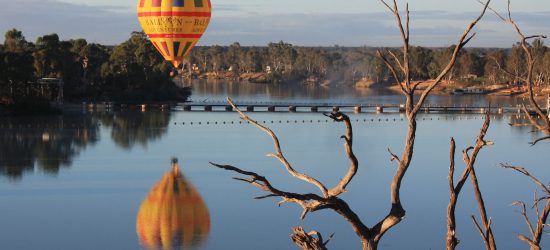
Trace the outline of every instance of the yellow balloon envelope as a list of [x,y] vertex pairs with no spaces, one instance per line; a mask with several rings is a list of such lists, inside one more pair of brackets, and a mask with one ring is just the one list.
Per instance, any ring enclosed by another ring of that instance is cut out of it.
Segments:
[[166,60],[171,61],[176,68],[182,62],[184,58],[197,43],[206,29],[210,21],[211,15],[211,4],[210,0],[138,0],[138,5],[137,9],[139,22],[153,44]]
[[210,230],[210,218],[207,206],[193,186],[190,184],[180,172],[176,162],[172,171],[165,174],[160,181],[156,184],[142,203],[138,213],[136,226],[137,234],[142,245],[147,249],[192,249],[198,246],[205,241]]

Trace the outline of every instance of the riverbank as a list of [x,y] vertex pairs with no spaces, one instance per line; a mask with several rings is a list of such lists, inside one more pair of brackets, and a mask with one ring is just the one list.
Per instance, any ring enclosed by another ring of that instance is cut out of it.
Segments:
[[[467,94],[485,95],[496,96],[525,96],[529,93],[525,87],[511,86],[507,84],[481,85],[470,85],[454,81],[443,81],[432,90],[432,94],[440,94],[438,95]],[[428,80],[424,81],[412,81],[411,85],[419,84],[415,92],[419,94],[431,85],[436,80]],[[535,97],[547,97],[550,93],[550,88],[549,87],[536,90]],[[401,92],[400,87],[393,83],[391,86],[386,85],[389,90],[396,92]]]

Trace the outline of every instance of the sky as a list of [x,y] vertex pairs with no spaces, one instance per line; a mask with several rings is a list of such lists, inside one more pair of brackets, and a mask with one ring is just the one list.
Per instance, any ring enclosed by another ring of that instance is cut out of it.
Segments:
[[[279,0],[275,1],[261,0],[212,0],[213,12],[211,24],[198,45],[228,45],[234,42],[238,42],[246,46],[262,46],[272,42],[284,41],[299,46],[400,46],[400,38],[393,16],[379,0]],[[11,28],[20,29],[29,41],[35,41],[37,37],[55,32],[63,39],[83,38],[91,42],[113,45],[126,41],[132,31],[141,30],[136,15],[137,0],[0,0],[0,32],[4,33]],[[450,46],[454,44],[468,23],[479,14],[482,6],[477,0],[408,0],[411,13],[411,44],[416,45],[434,47]],[[543,34],[550,35],[550,0],[512,0],[513,16],[526,34]],[[517,36],[511,27],[495,17],[490,11],[476,29],[477,36],[469,45],[473,47],[509,47],[517,41]],[[492,7],[504,13],[508,0],[492,0]],[[406,1],[397,0],[398,4],[404,9]],[[2,35],[0,42],[4,40]]]

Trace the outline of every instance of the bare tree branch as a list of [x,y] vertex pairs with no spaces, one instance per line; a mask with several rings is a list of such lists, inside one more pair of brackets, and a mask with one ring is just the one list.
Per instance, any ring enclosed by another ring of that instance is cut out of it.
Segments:
[[395,68],[388,60],[380,50],[377,50],[377,54],[379,57],[386,65],[391,72],[395,80],[397,85],[399,86],[402,93],[402,94],[407,95],[408,91],[401,80]]
[[402,62],[403,74],[405,78],[403,81],[399,81],[396,68],[379,52],[379,55],[388,67],[398,82],[406,98],[405,109],[408,121],[408,129],[403,152],[398,163],[398,167],[391,184],[391,209],[387,216],[376,225],[373,229],[374,234],[378,236],[374,239],[377,241],[391,228],[397,224],[402,220],[406,213],[401,203],[400,194],[400,189],[402,181],[409,167],[412,160],[416,135],[416,117],[430,92],[437,86],[453,67],[460,51],[472,37],[470,33],[475,26],[481,19],[484,15],[491,0],[487,1],[479,16],[468,25],[459,39],[454,51],[453,56],[445,68],[436,79],[428,88],[424,90],[419,100],[415,103],[414,99],[414,90],[418,85],[413,88],[411,86],[409,47],[409,14],[408,5],[406,10],[407,20],[404,26],[395,0],[393,2],[393,8],[383,0],[380,1],[394,14],[398,27],[400,31],[403,44],[403,58]]
[[391,156],[390,161],[397,161],[399,164],[401,161],[398,156],[391,151],[392,150],[388,148],[388,151]]
[[345,176],[338,184],[338,185],[328,191],[330,197],[337,196],[346,191],[346,188],[352,180],[356,174],[359,166],[358,160],[355,155],[353,151],[353,129],[350,120],[348,116],[340,112],[334,112],[329,115],[324,114],[337,122],[344,122],[346,126],[346,135],[341,137],[345,140],[345,148],[346,154],[350,162],[350,166]]
[[454,250],[459,242],[456,236],[456,220],[455,215],[456,205],[458,200],[458,196],[460,192],[460,189],[455,188],[454,182],[455,162],[455,156],[456,146],[454,138],[451,138],[450,155],[450,163],[448,180],[449,180],[450,195],[450,199],[447,210],[447,229],[446,250]]
[[547,137],[543,137],[536,140],[532,142],[529,143],[533,146],[534,146],[538,143],[542,141],[549,140],[550,140],[550,136],[545,136]]
[[[408,121],[408,128],[402,157],[398,157],[390,151],[398,166],[390,187],[391,197],[391,208],[387,215],[372,228],[367,227],[349,207],[347,203],[338,197],[346,188],[356,174],[358,167],[358,163],[352,149],[353,143],[353,133],[349,117],[341,113],[332,113],[329,117],[338,122],[345,122],[347,130],[344,146],[350,165],[345,177],[333,188],[329,190],[325,185],[312,177],[295,170],[287,160],[282,152],[279,140],[272,130],[260,124],[246,115],[228,98],[228,102],[241,115],[241,119],[253,124],[272,138],[276,152],[272,156],[276,158],[283,164],[291,176],[316,186],[320,189],[322,196],[315,194],[301,194],[282,191],[272,186],[266,178],[255,173],[242,170],[229,165],[211,164],[214,166],[248,176],[248,179],[238,178],[238,180],[247,182],[271,194],[257,198],[281,197],[282,201],[278,204],[295,203],[303,207],[302,219],[309,213],[325,209],[331,209],[338,213],[350,224],[362,243],[363,249],[377,249],[380,240],[386,232],[403,220],[406,213],[401,203],[400,190],[403,179],[412,161],[417,126],[416,117],[426,98],[433,89],[453,67],[460,51],[475,35],[469,35],[471,31],[484,15],[490,0],[488,0],[480,15],[469,24],[460,38],[455,48],[452,58],[436,80],[422,94],[419,100],[415,103],[414,92],[418,85],[411,86],[409,45],[410,27],[410,11],[407,3],[405,24],[403,23],[396,0],[393,0],[393,8],[383,0],[380,1],[393,13],[400,31],[403,44],[403,61],[399,60],[396,55],[392,56],[402,71],[400,74],[397,68],[386,58],[382,52],[378,51],[379,56],[390,70],[406,99],[405,110]],[[462,184],[468,176],[466,171],[461,178]],[[401,73],[404,79],[400,80]]]
[[[494,14],[504,22],[511,25],[517,34],[519,38],[520,44],[527,57],[527,78],[519,78],[527,85],[528,91],[528,98],[530,103],[538,117],[546,125],[547,129],[543,131],[547,136],[543,138],[538,139],[531,143],[533,146],[542,141],[550,140],[550,118],[544,114],[544,112],[540,106],[536,101],[534,97],[534,89],[533,91],[534,83],[534,68],[536,61],[532,53],[532,49],[529,45],[528,40],[538,38],[546,38],[546,35],[534,35],[526,36],[522,31],[520,27],[512,17],[511,8],[511,2],[512,1],[508,0],[508,17],[506,18],[493,9],[489,7],[489,8]],[[523,111],[527,114],[530,119],[532,124],[540,128],[540,124],[538,122],[534,121],[529,111],[525,107]]]
[[485,206],[479,187],[474,167],[478,154],[483,147],[494,144],[490,141],[486,141],[485,136],[490,125],[490,120],[489,111],[486,114],[484,123],[478,135],[475,146],[463,150],[463,159],[466,166],[455,187],[454,177],[455,167],[455,142],[454,138],[451,139],[450,154],[450,160],[449,177],[450,199],[447,210],[447,237],[446,246],[447,250],[451,250],[455,249],[459,242],[456,237],[456,228],[455,213],[458,197],[468,177],[471,178],[480,211],[485,232],[481,228],[476,219],[472,216],[473,220],[481,234],[486,245],[487,249],[496,249],[492,232],[490,226],[491,220],[486,217]]
[[388,49],[387,48],[387,53],[391,55],[394,60],[403,72],[404,71],[407,69],[402,65],[401,61],[400,61],[395,53]]
[[[524,241],[529,245],[531,250],[541,250],[540,244],[544,231],[547,226],[546,222],[550,213],[550,200],[547,196],[539,199],[535,192],[534,205],[537,217],[537,221],[536,228],[534,228],[528,217],[526,210],[525,203],[519,201],[513,204],[522,206],[522,215],[530,230],[531,234],[531,239],[524,235],[519,235],[518,238],[523,241]],[[513,170],[522,174],[529,178],[539,187],[547,194],[550,195],[550,185],[544,185],[540,180],[529,173],[524,167],[513,166],[506,164],[499,165],[504,168]],[[541,214],[539,208],[539,203],[542,201],[547,201]]]
[[[301,206],[303,211],[300,217],[304,219],[309,213],[326,209],[332,209],[343,217],[352,227],[360,239],[363,245],[363,249],[376,249],[378,243],[372,236],[372,230],[365,226],[358,216],[355,214],[344,200],[338,198],[337,196],[344,192],[347,186],[352,180],[356,173],[358,168],[358,161],[353,152],[353,131],[350,119],[347,115],[339,112],[335,112],[327,116],[333,119],[337,122],[343,122],[346,126],[346,135],[344,136],[346,153],[351,163],[346,176],[333,188],[329,190],[325,188],[322,196],[315,194],[302,194],[283,191],[273,187],[269,181],[264,177],[252,172],[243,170],[230,165],[223,165],[212,163],[213,166],[238,173],[250,177],[248,178],[237,178],[235,179],[249,183],[270,194],[256,198],[261,199],[273,197],[282,197],[279,205],[287,203],[295,203]],[[282,154],[278,138],[272,130],[260,124],[245,114],[228,98],[228,101],[241,116],[241,118],[249,122],[268,134],[273,139],[277,153],[276,157],[286,166],[289,173],[295,177],[309,183],[315,184],[315,180],[307,175],[296,173]],[[320,181],[316,186],[325,187]]]
[[305,250],[327,250],[326,246],[332,238],[334,234],[331,235],[327,241],[323,242],[322,234],[316,231],[312,231],[307,234],[302,227],[295,227],[291,236],[292,241],[296,243],[299,247]]
[[[496,250],[496,245],[495,240],[490,226],[492,221],[488,218],[483,197],[479,186],[479,182],[477,178],[476,172],[474,167],[478,154],[482,148],[488,145],[492,145],[492,142],[485,140],[485,136],[487,132],[490,125],[490,117],[489,112],[486,112],[485,118],[483,126],[479,134],[475,145],[472,150],[472,153],[468,155],[469,150],[468,149],[463,152],[466,165],[470,172],[469,176],[472,184],[478,205],[481,221],[483,225],[484,229],[484,240],[487,250]],[[474,219],[478,228],[480,228],[478,222]]]
[[507,164],[500,164],[500,165],[502,168],[514,170],[528,177],[544,191],[548,194],[550,194],[550,187],[549,187],[545,185],[539,180],[528,172],[527,169],[526,169],[522,167],[514,166]]
[[486,234],[484,232],[480,225],[477,221],[475,217],[475,216],[472,215],[471,217],[475,226],[479,233],[482,238],[483,241],[487,248],[488,248],[489,244],[489,241]]
[[496,58],[492,58],[497,65],[497,68],[502,72],[503,72],[509,76],[522,81],[527,81],[527,79],[523,76],[518,75],[510,72],[503,67],[502,66],[498,61]]
[[270,129],[260,124],[256,121],[252,119],[241,111],[230,98],[227,98],[228,103],[240,114],[242,119],[251,123],[272,137],[274,144],[275,149],[277,153],[273,155],[276,158],[284,165],[289,173],[294,177],[303,181],[314,185],[318,187],[321,191],[324,197],[329,197],[328,189],[319,181],[314,178],[307,175],[299,172],[294,169],[285,157],[281,149],[280,143],[278,138],[274,132]]
[[521,213],[524,219],[524,221],[528,227],[530,231],[532,237],[536,236],[535,235],[535,231],[532,224],[529,219],[528,216],[525,203],[520,201],[516,201],[518,202],[514,202],[513,205],[521,206],[522,210],[521,209]]
[[475,33],[471,35],[470,33],[477,23],[482,19],[486,12],[488,8],[491,1],[489,0],[484,4],[482,11],[478,17],[467,26],[460,38],[457,44],[451,57],[451,59],[447,65],[431,85],[427,87],[422,94],[419,99],[414,109],[414,112],[418,112],[421,108],[425,101],[425,100],[430,93],[441,81],[450,71],[453,67],[456,61],[461,50],[475,35]]

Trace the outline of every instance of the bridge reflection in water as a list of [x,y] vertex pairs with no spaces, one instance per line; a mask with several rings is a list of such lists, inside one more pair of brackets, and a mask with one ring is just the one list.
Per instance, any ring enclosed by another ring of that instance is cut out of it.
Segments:
[[202,199],[200,195],[186,178],[181,173],[176,159],[174,159],[172,165],[172,170],[164,175],[159,182],[155,185],[142,203],[137,216],[136,230],[141,244],[147,249],[194,249],[200,246],[206,240],[210,230],[210,216],[207,206]]

